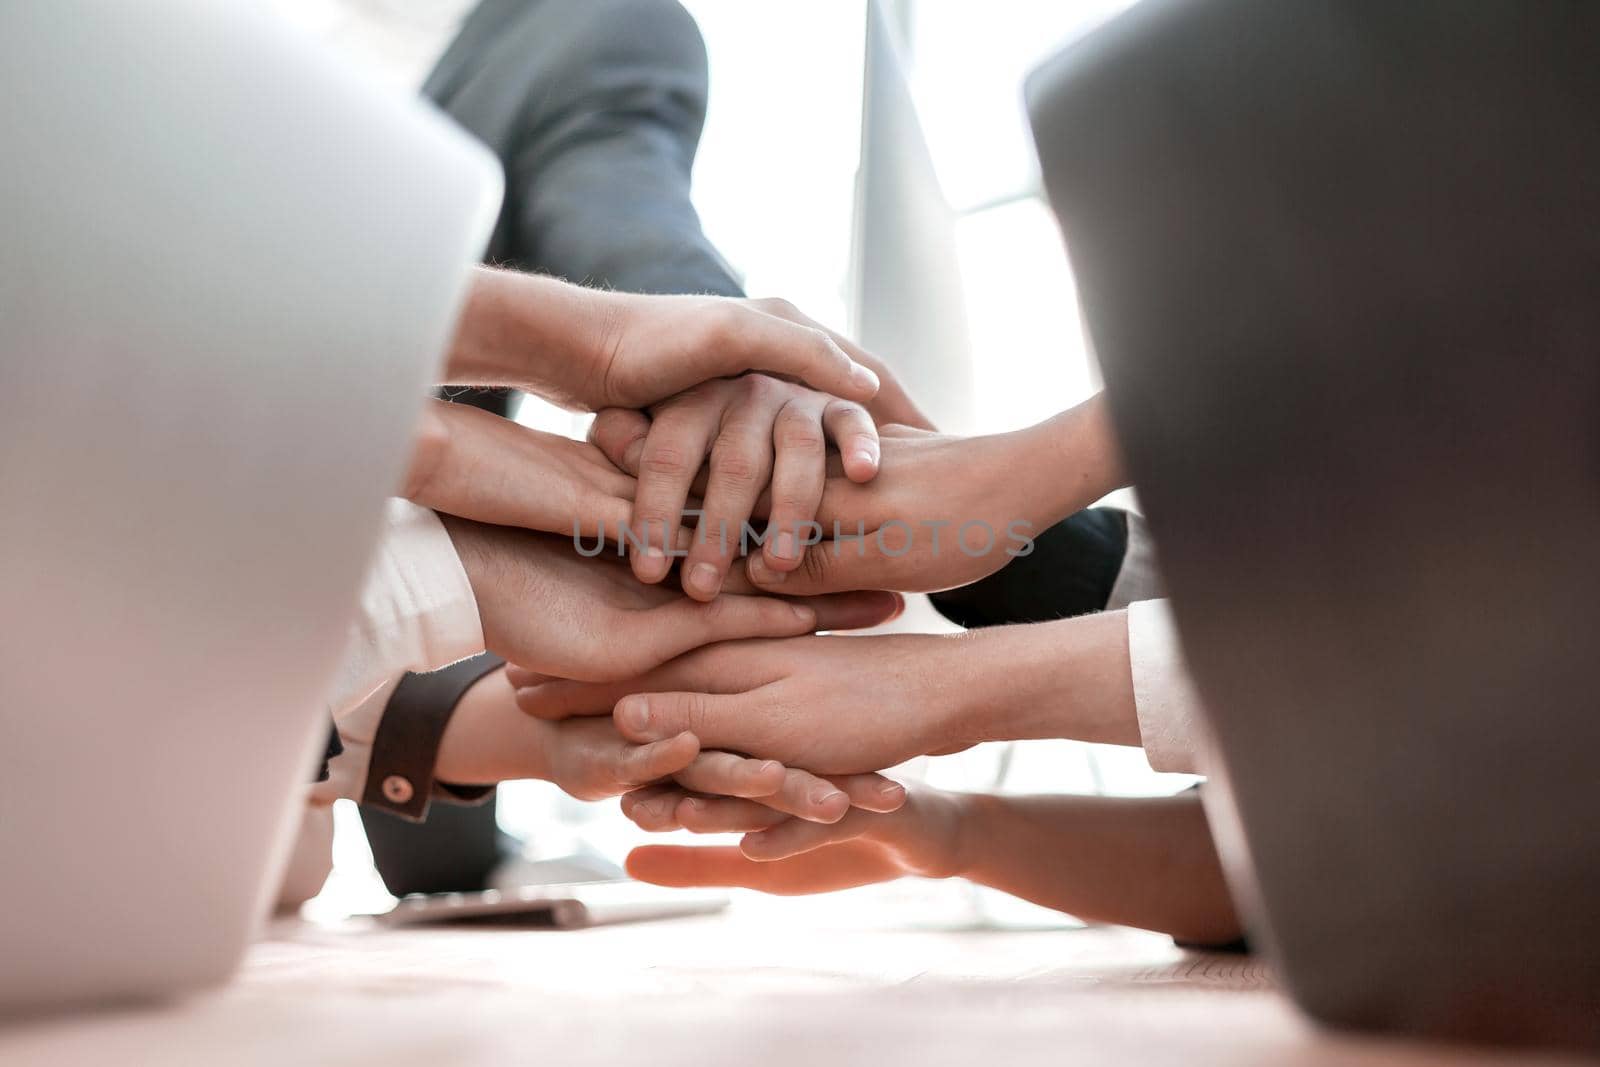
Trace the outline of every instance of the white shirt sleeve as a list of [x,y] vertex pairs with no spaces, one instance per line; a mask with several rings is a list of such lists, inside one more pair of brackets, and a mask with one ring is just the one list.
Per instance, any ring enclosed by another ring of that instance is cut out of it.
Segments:
[[1184,661],[1178,635],[1167,600],[1147,600],[1131,603],[1127,610],[1128,641],[1134,696],[1143,749],[1151,767],[1156,771],[1204,773],[1205,727],[1203,708]]
[[445,528],[433,511],[399,499],[391,499],[386,506],[385,527],[362,589],[359,608],[347,639],[346,652],[328,702],[343,736],[343,719],[369,705],[374,692],[407,672],[433,671],[484,650],[482,629],[472,588]]
[[483,638],[474,593],[447,532],[434,512],[398,498],[386,503],[383,533],[362,588],[359,609],[351,626],[344,659],[328,702],[345,750],[328,762],[329,778],[312,786],[303,823],[279,895],[279,909],[292,909],[318,892],[329,872],[332,829],[331,803],[338,799],[359,800],[363,794],[376,733],[390,698],[405,673],[434,670],[483,651]]

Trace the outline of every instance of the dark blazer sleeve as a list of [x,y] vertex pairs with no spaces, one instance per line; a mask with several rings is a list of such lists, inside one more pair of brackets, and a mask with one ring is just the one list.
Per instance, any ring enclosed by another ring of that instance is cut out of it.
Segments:
[[743,294],[735,275],[704,234],[690,198],[690,175],[705,117],[708,89],[706,48],[692,17],[674,0],[485,0],[469,19],[423,90],[495,152],[507,171],[506,199],[488,257],[491,261],[627,292]]
[[1120,573],[1128,544],[1128,521],[1126,513],[1116,508],[1087,508],[1036,536],[1033,553],[1013,559],[998,572],[969,585],[933,595],[930,600],[944,617],[968,629],[990,626],[1047,621],[1104,610]]
[[557,83],[508,165],[508,180],[515,185],[518,238],[533,253],[533,269],[628,292],[741,294],[730,268],[706,237],[690,197],[691,170],[705,118],[708,92],[707,57],[698,28],[681,6],[669,0],[594,0],[571,7],[579,10]]

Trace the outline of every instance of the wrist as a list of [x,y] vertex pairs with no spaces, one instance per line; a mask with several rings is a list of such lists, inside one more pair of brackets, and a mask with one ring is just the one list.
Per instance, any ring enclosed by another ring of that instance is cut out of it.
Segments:
[[966,743],[1038,739],[1070,739],[1088,742],[1138,746],[1140,738],[1132,688],[1125,611],[1099,613],[1050,622],[998,627],[968,633],[967,658],[976,666],[963,690],[962,703],[953,719]]
[[458,786],[493,785],[505,780],[531,778],[551,781],[549,736],[553,725],[527,716],[515,705],[514,694],[502,671],[494,671],[473,684],[461,697],[441,737],[433,777],[441,783]]
[[947,877],[958,877],[976,881],[983,868],[983,844],[987,836],[992,833],[994,797],[986,794],[952,793],[946,795],[950,808],[951,827],[948,848]]
[[475,274],[447,363],[448,384],[521,388],[567,407],[580,406],[577,402],[617,326],[617,316],[606,294],[546,277],[481,267]]
[[957,699],[947,725],[951,744],[963,746],[1037,736],[1030,712],[1045,697],[1049,667],[1041,661],[1041,642],[1036,639],[1039,631],[1059,624],[1047,623],[971,630],[957,638],[961,645],[960,661],[964,667],[962,684],[956,687]]
[[1034,514],[1029,516],[1047,529],[1127,483],[1103,393],[1040,423],[1016,432],[1018,448],[1017,470],[1036,473],[1034,478],[1019,480],[1027,483],[1027,499]]

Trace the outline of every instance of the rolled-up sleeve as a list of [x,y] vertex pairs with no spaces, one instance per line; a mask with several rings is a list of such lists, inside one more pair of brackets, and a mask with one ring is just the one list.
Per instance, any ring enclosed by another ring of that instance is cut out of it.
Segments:
[[1167,772],[1203,773],[1206,728],[1202,706],[1184,661],[1176,629],[1167,600],[1143,600],[1130,604],[1127,611],[1128,641],[1133,688],[1142,746],[1152,769]]
[[445,528],[433,511],[399,499],[389,500],[385,516],[385,530],[363,586],[360,605],[346,642],[346,653],[328,703],[336,721],[362,704],[375,690],[409,671],[430,672],[483,651],[483,634],[471,585]]

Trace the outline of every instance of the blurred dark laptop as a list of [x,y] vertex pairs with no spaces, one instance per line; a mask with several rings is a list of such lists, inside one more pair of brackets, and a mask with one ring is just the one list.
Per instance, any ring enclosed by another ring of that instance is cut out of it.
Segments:
[[1148,0],[1045,65],[1029,82],[1030,107],[1048,192],[1065,232],[1091,340],[1100,358],[1127,458],[1158,539],[1188,657],[1210,712],[1221,756],[1219,836],[1251,922],[1301,1006],[1325,1022],[1450,1036],[1600,1046],[1600,3],[1502,0],[1343,3],[1275,0]]

